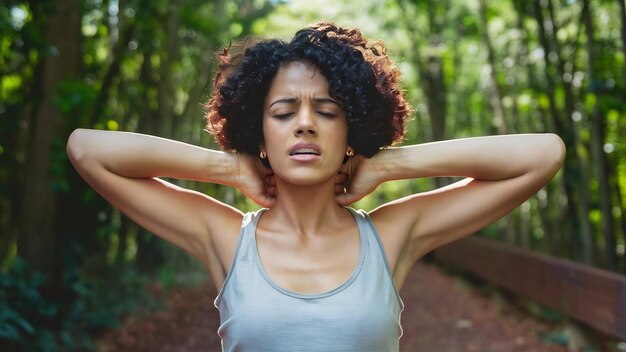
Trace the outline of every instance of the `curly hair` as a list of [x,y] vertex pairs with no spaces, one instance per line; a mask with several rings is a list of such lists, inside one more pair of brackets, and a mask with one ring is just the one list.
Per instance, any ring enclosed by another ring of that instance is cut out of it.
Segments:
[[220,61],[211,98],[206,105],[207,128],[224,150],[234,150],[258,156],[260,146],[263,142],[262,124],[264,101],[274,78],[281,66],[289,62],[300,61],[313,63],[329,83],[329,95],[340,102],[345,112],[348,126],[348,144],[358,153],[370,158],[381,149],[401,141],[405,132],[405,122],[411,110],[399,86],[399,72],[388,56],[382,41],[368,41],[357,28],[343,28],[324,21],[298,31],[289,43],[279,40],[245,41],[239,45],[226,48],[219,56]]

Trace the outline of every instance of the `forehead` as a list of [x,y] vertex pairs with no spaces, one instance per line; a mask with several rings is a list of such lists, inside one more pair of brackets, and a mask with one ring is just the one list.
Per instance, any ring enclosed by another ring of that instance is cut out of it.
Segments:
[[268,93],[268,96],[279,94],[299,95],[304,94],[328,94],[328,82],[315,65],[307,62],[296,61],[287,63],[281,66],[273,80]]

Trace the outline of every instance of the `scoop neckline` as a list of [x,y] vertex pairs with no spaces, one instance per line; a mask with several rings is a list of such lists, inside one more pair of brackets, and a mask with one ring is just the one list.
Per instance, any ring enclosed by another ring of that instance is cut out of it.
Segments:
[[285,295],[295,298],[309,300],[325,298],[336,294],[342,291],[351,285],[357,278],[363,266],[365,255],[365,232],[358,218],[355,210],[349,207],[345,207],[352,216],[356,224],[359,235],[359,258],[356,266],[349,277],[342,283],[330,290],[317,293],[301,293],[289,290],[282,287],[275,282],[267,272],[261,260],[257,244],[257,227],[260,217],[267,209],[260,209],[254,219],[252,229],[252,243],[254,254],[254,260],[257,267],[265,281],[275,290]]

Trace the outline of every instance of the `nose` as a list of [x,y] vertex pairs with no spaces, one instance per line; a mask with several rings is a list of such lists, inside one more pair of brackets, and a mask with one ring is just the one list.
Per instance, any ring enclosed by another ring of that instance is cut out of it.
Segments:
[[314,113],[308,109],[302,109],[298,115],[296,123],[294,127],[294,135],[299,136],[304,136],[306,135],[313,136],[317,135],[317,127],[315,123],[314,117]]

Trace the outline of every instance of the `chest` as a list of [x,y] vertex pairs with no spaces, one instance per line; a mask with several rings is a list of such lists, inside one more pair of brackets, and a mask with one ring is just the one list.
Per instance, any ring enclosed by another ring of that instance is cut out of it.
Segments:
[[269,279],[276,285],[288,291],[305,294],[312,294],[330,291],[339,286],[350,278],[357,268],[362,250],[358,231],[341,233],[311,238],[292,236],[267,232],[261,230],[256,233],[256,244],[260,265]]
[[402,333],[399,319],[400,309],[395,305],[386,305],[384,300],[371,300],[376,297],[367,297],[337,294],[333,296],[316,299],[307,299],[285,296],[276,296],[271,300],[267,300],[262,303],[252,299],[243,299],[232,305],[220,307],[221,323],[218,333],[222,339],[225,350],[290,351],[306,351],[310,350],[325,351],[398,351],[398,340]]
[[[306,293],[288,286],[299,281],[283,282],[279,285],[272,276],[261,266],[256,247],[243,244],[227,283],[215,303],[220,312],[221,324],[218,332],[222,339],[225,351],[236,350],[261,350],[284,351],[305,350],[336,351],[398,351],[398,339],[402,332],[399,319],[402,305],[378,249],[369,242],[362,244],[363,252],[358,252],[355,266],[349,265],[347,278],[341,278],[342,282],[326,287],[315,284],[315,293]],[[277,263],[279,270],[311,273],[309,269],[295,269],[291,266],[285,270]],[[317,283],[324,275],[321,270],[312,274]]]

